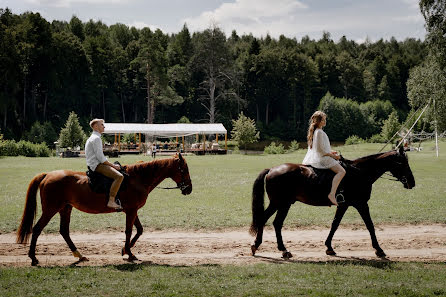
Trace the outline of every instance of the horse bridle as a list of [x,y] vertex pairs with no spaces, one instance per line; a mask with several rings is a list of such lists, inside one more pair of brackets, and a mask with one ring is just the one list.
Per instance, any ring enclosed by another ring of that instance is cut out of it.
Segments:
[[177,185],[176,187],[156,187],[156,188],[169,190],[170,189],[179,189],[182,191],[186,190],[186,189],[191,186],[186,184],[185,175],[184,173],[185,171],[181,166],[180,164],[178,168],[181,174],[181,180]]
[[[398,181],[402,183],[403,185],[408,186],[407,176],[403,175],[401,177],[397,177],[393,174],[394,173],[390,174],[386,172],[384,174],[389,176],[393,178],[388,178],[380,176],[379,178],[380,178],[393,181]],[[403,163],[395,161],[395,163],[399,165],[403,165]]]

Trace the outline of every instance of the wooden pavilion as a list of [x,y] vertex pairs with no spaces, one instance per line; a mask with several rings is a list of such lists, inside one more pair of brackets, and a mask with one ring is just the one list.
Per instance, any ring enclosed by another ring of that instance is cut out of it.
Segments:
[[[182,141],[182,148],[183,152],[190,151],[201,154],[205,154],[207,150],[206,141],[206,135],[215,135],[216,142],[218,143],[219,135],[224,135],[225,141],[225,146],[224,153],[227,153],[227,131],[222,123],[206,124],[185,124],[181,123],[163,124],[126,123],[105,123],[105,127],[104,134],[115,134],[115,143],[118,147],[118,150],[121,151],[121,136],[124,134],[135,134],[135,149],[141,150],[141,134],[146,135],[146,141],[148,137],[163,138],[176,138],[176,143],[178,143],[180,136]],[[186,150],[185,143],[185,136],[195,135],[197,144],[194,146]],[[198,144],[200,134],[202,137],[202,142]],[[217,149],[217,151],[223,151],[218,149]]]

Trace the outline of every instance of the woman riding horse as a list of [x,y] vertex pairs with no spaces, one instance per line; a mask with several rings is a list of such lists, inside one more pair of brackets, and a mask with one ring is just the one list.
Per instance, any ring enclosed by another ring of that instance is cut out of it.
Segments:
[[[253,256],[262,242],[263,230],[265,224],[272,215],[277,212],[273,223],[277,239],[278,249],[283,252],[283,258],[289,258],[293,256],[287,251],[283,243],[281,231],[284,221],[291,205],[297,201],[314,206],[329,206],[333,203],[326,198],[330,190],[330,186],[334,173],[329,170],[322,171],[300,164],[286,163],[272,168],[263,170],[254,182],[252,194],[252,221],[250,233],[256,237],[255,242],[251,247]],[[343,193],[345,201],[338,206],[328,237],[325,243],[328,255],[336,255],[331,245],[333,236],[349,206],[356,208],[366,225],[371,237],[372,245],[375,249],[377,256],[384,258],[385,254],[379,245],[375,235],[374,225],[370,216],[368,201],[370,197],[373,183],[388,171],[408,189],[415,187],[415,181],[409,165],[407,156],[402,147],[398,150],[367,156],[351,161],[340,159],[346,169],[346,174],[343,181]],[[265,187],[270,201],[269,206],[264,210],[264,195]],[[321,184],[319,175],[330,175],[327,182]]]

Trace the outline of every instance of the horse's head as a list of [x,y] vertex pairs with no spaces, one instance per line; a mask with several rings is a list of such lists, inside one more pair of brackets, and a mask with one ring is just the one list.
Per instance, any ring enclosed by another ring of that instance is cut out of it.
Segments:
[[405,152],[403,147],[400,147],[400,149],[396,151],[396,153],[392,159],[392,162],[390,170],[391,174],[401,182],[405,188],[410,189],[415,187],[415,180],[409,165],[407,154]]
[[180,188],[183,195],[187,195],[191,193],[192,191],[192,185],[189,173],[188,166],[185,159],[182,157],[181,152],[174,157],[175,170],[171,178],[176,182],[178,187]]

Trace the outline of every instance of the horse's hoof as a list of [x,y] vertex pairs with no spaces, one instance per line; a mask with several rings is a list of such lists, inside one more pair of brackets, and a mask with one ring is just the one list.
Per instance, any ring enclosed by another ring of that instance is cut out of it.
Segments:
[[336,252],[332,249],[327,249],[326,251],[326,255],[335,256],[336,254]]
[[32,259],[32,261],[31,265],[33,266],[37,266],[39,262],[37,259]]
[[90,260],[86,257],[82,256],[79,260],[79,262],[87,262]]
[[383,250],[376,250],[375,255],[376,253],[376,256],[381,258],[386,257],[386,255]]
[[289,259],[293,257],[293,256],[290,252],[286,251],[284,251],[282,255],[282,258],[287,259]]
[[132,255],[131,254],[127,260],[130,262],[137,261],[138,260],[136,256]]
[[127,254],[125,251],[125,247],[123,247],[121,251],[121,255],[123,256]]
[[255,256],[255,254],[257,250],[258,249],[254,246],[256,245],[251,245],[251,248],[252,256]]

